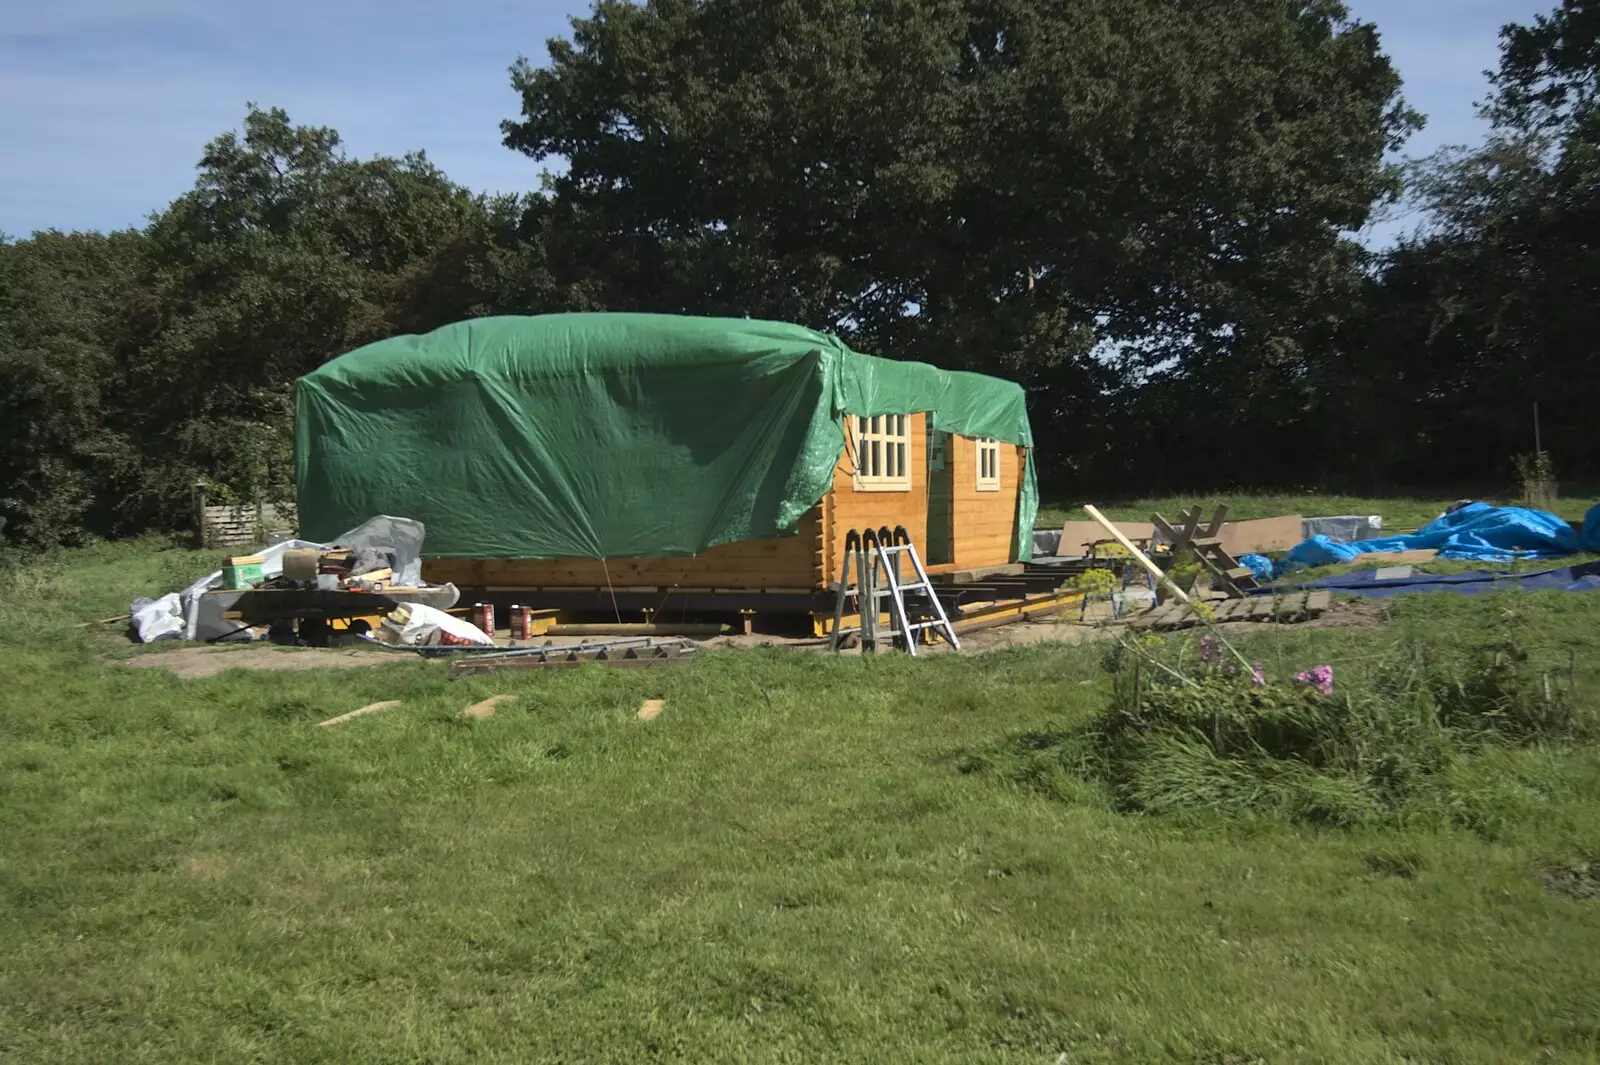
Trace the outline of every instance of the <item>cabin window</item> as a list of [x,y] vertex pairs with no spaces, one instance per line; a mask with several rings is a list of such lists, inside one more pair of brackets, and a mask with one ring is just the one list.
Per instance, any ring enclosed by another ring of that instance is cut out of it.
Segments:
[[909,491],[911,487],[909,417],[903,413],[868,417],[856,416],[853,420],[856,459],[855,487],[865,491]]
[[975,442],[977,463],[976,490],[981,491],[1000,491],[999,457],[999,442],[989,438],[977,438]]

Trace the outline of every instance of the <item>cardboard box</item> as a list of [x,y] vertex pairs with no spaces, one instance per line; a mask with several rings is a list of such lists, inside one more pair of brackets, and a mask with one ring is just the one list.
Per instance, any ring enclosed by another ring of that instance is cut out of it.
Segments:
[[[1225,522],[1219,534],[1224,549],[1235,558],[1245,553],[1286,551],[1302,541],[1302,516],[1291,515],[1237,522]],[[1109,539],[1105,530],[1094,521],[1071,521],[1064,524],[1057,556],[1073,557],[1088,554],[1088,544]],[[1113,522],[1117,529],[1136,543],[1149,540],[1154,534],[1154,524],[1135,522]]]
[[[1064,524],[1061,539],[1056,552],[1059,557],[1080,557],[1087,554],[1089,544],[1110,539],[1105,529],[1093,520],[1071,521]],[[1127,522],[1113,522],[1114,526],[1127,537],[1137,543],[1148,541],[1154,531],[1151,523]]]
[[1303,518],[1298,514],[1237,522],[1225,522],[1220,534],[1223,548],[1235,558],[1250,552],[1266,553],[1289,550],[1304,539],[1302,535]]

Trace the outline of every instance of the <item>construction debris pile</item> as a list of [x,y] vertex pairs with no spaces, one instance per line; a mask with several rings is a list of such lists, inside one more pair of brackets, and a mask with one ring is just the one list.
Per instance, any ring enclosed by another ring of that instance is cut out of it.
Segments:
[[217,571],[200,578],[187,588],[155,599],[136,599],[129,609],[131,634],[138,643],[158,640],[245,641],[267,638],[268,628],[252,622],[262,618],[304,618],[320,623],[329,618],[382,614],[400,601],[417,602],[442,610],[453,606],[460,595],[453,585],[427,586],[421,581],[421,555],[425,529],[419,521],[384,515],[369,520],[326,544],[293,539],[273,545],[254,555],[229,557]]

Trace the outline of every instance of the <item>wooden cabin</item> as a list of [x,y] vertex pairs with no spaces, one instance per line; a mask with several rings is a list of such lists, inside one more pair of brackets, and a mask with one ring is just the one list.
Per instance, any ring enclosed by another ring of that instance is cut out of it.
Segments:
[[644,315],[576,315],[472,320],[419,337],[396,337],[347,354],[300,380],[296,392],[296,485],[304,534],[325,539],[378,513],[415,518],[426,525],[424,580],[455,584],[469,598],[565,610],[801,613],[829,617],[851,530],[904,529],[931,574],[964,580],[1026,559],[1037,501],[1025,396],[1014,382],[854,353],[835,338],[783,323]]
[[1025,447],[930,430],[927,413],[864,418],[846,414],[848,444],[835,466],[832,487],[800,521],[797,535],[744,541],[712,547],[688,557],[599,559],[577,558],[531,559],[427,560],[423,576],[430,582],[485,589],[720,589],[790,593],[826,590],[841,577],[845,536],[851,530],[905,527],[931,575],[978,571],[1015,562],[1019,501],[1028,456]]

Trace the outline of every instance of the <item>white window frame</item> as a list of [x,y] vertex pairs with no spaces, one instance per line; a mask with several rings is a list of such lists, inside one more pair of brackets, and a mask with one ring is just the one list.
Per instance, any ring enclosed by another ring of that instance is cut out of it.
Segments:
[[998,492],[1001,488],[1000,461],[1000,445],[997,440],[990,438],[974,438],[975,452],[976,490],[980,492]]
[[912,487],[911,464],[912,458],[911,435],[911,416],[904,414],[887,414],[868,417],[848,415],[855,459],[854,487],[858,490],[870,492],[909,492]]

